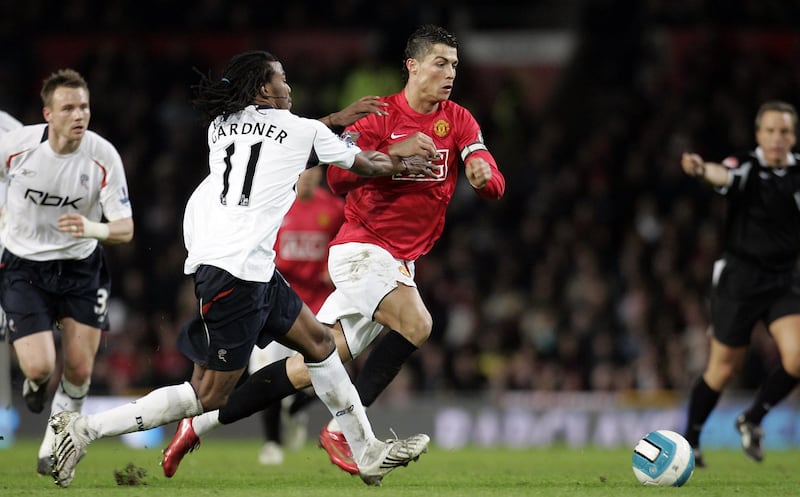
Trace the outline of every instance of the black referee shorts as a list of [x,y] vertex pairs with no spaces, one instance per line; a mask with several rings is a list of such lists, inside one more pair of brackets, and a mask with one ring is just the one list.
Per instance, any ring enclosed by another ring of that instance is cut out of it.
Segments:
[[711,310],[714,336],[723,344],[733,347],[745,346],[749,345],[752,332],[756,324],[761,321],[768,326],[777,319],[787,315],[800,314],[800,275],[796,270],[784,272],[765,271],[753,263],[728,254],[715,263],[711,299]]

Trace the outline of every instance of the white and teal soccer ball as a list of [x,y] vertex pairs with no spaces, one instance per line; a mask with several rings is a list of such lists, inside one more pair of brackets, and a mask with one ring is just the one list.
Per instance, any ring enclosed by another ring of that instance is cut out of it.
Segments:
[[695,467],[695,460],[693,451],[688,441],[679,434],[668,430],[658,430],[649,433],[638,442],[633,450],[632,466],[635,476],[643,485],[680,487],[688,481],[692,475]]

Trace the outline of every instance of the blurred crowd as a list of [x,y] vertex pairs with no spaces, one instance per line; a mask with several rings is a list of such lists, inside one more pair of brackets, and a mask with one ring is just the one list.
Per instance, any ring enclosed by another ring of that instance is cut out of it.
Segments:
[[[677,2],[565,1],[559,22],[577,38],[576,53],[560,70],[557,85],[543,106],[532,107],[525,97],[528,83],[504,72],[493,95],[476,83],[484,68],[471,65],[463,52],[453,98],[473,112],[507,180],[506,198],[496,203],[481,201],[463,181],[449,210],[444,237],[418,264],[418,285],[435,318],[432,337],[414,356],[387,394],[527,390],[684,390],[703,369],[707,354],[708,292],[713,261],[720,255],[719,237],[724,211],[721,197],[680,172],[679,155],[692,150],[713,161],[753,147],[753,116],[762,101],[779,98],[798,105],[800,37],[784,27],[787,14],[776,2],[738,2],[717,20],[712,1]],[[531,2],[527,8],[503,1],[485,15],[480,2],[462,2],[455,11],[441,1],[392,3],[344,1],[325,4],[334,14],[322,16],[322,2],[295,2],[261,15],[264,3],[205,1],[187,11],[174,1],[158,2],[161,16],[126,1],[66,1],[58,18],[43,1],[20,4],[17,28],[30,25],[30,37],[0,58],[0,106],[27,124],[41,122],[38,84],[50,71],[69,64],[85,76],[91,88],[92,129],[111,140],[120,151],[127,169],[136,227],[133,243],[107,249],[113,278],[112,329],[101,344],[92,391],[122,394],[188,379],[192,365],[174,348],[178,328],[195,310],[191,282],[183,273],[182,210],[189,193],[207,172],[205,126],[190,106],[190,88],[200,71],[216,70],[231,54],[246,48],[267,49],[282,59],[292,87],[295,113],[319,118],[351,101],[354,92],[386,93],[401,88],[400,64],[405,39],[417,24],[431,21],[453,29],[464,40],[471,30],[538,27],[533,15],[559,2]],[[756,330],[749,365],[738,381],[741,389],[758,385],[765,365],[776,360],[774,346],[764,330]],[[300,49],[309,39],[326,44],[317,51]],[[522,15],[499,18],[517,7]],[[743,25],[750,12],[757,24]],[[3,32],[12,33],[7,15]]]

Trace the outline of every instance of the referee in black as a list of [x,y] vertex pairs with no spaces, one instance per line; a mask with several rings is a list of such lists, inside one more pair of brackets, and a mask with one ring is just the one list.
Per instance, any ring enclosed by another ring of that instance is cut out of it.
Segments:
[[800,378],[800,274],[797,270],[800,240],[800,156],[792,151],[796,141],[797,113],[793,105],[780,101],[768,101],[759,108],[755,120],[756,149],[743,155],[728,157],[721,163],[705,162],[698,154],[684,153],[681,162],[684,173],[705,181],[726,197],[727,205],[722,258],[714,263],[711,296],[711,317],[713,329],[707,366],[691,390],[685,436],[694,449],[697,467],[705,466],[699,447],[700,433],[705,422],[717,403],[721,393],[744,362],[751,334],[758,321],[763,321],[778,347],[781,361],[765,380],[752,404],[735,422],[746,455],[757,462],[763,460],[761,421],[768,412],[791,392]]

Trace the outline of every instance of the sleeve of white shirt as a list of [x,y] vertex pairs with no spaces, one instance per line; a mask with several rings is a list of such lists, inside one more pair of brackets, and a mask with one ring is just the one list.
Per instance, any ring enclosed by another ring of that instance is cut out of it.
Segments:
[[129,217],[132,217],[132,209],[129,197],[126,176],[120,155],[113,147],[109,147],[109,165],[106,185],[102,190],[100,194],[100,200],[103,207],[103,214],[108,220],[112,221]]
[[6,201],[8,185],[8,178],[6,164],[9,153],[8,139],[5,139],[9,133],[3,133],[0,137],[0,161],[3,161],[0,164],[0,209],[4,206]]
[[9,131],[23,127],[23,124],[15,118],[9,114],[3,111],[0,111],[0,134],[4,134]]
[[353,143],[342,139],[321,122],[316,120],[309,120],[316,130],[314,141],[314,149],[319,159],[320,163],[333,165],[345,169],[350,169],[354,162],[354,157],[362,150]]

